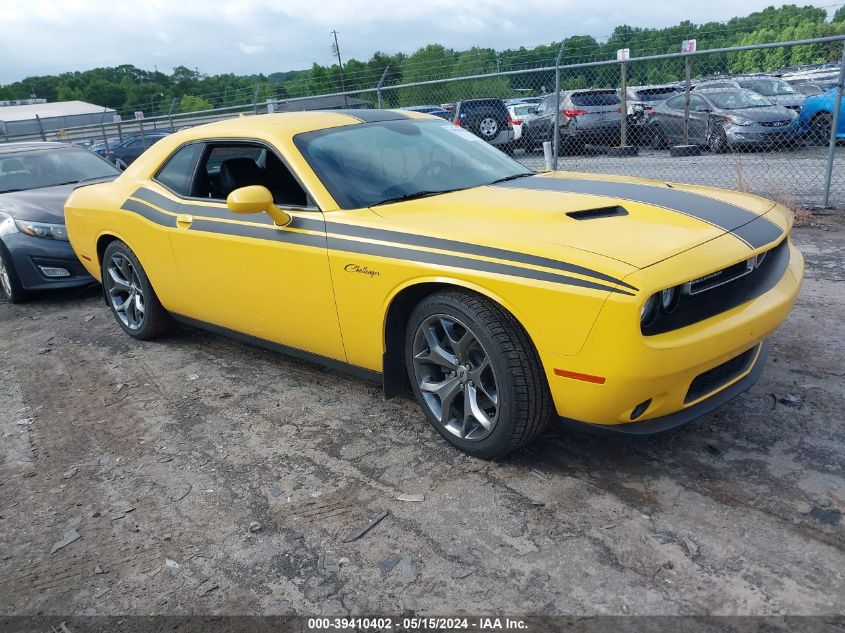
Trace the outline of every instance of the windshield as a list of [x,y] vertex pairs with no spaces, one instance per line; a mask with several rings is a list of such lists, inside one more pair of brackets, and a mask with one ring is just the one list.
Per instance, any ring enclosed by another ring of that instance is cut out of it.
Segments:
[[711,92],[707,93],[707,97],[717,108],[725,110],[736,110],[760,107],[765,107],[775,105],[770,101],[761,95],[746,90],[738,91],[729,91]]
[[795,89],[786,82],[782,80],[773,78],[759,78],[761,79],[743,80],[738,82],[743,88],[750,89],[764,96],[795,95]]
[[294,139],[296,146],[341,208],[350,209],[366,207],[392,200],[430,195],[489,184],[495,181],[534,173],[471,133],[446,122],[431,120],[404,120],[346,126],[299,134]]
[[117,169],[88,150],[77,148],[59,148],[55,149],[23,151],[19,153],[3,154],[0,158],[0,193],[42,188],[74,183],[87,179],[111,176],[120,173]]

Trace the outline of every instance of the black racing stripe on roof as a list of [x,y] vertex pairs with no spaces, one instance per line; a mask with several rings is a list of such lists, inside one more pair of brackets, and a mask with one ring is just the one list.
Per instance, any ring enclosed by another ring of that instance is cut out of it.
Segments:
[[410,119],[411,117],[404,113],[391,110],[367,109],[339,109],[329,111],[332,113],[338,113],[353,117],[365,123],[370,123]]
[[[732,233],[750,247],[755,249],[764,246],[782,235],[782,230],[769,220],[741,207],[708,196],[669,187],[612,181],[531,176],[517,180],[500,183],[492,186],[519,189],[539,190],[602,196],[628,200],[657,206],[698,219]],[[745,235],[735,231],[741,227],[758,219],[771,225],[773,229],[748,231]],[[769,235],[775,235],[774,239],[767,239]]]

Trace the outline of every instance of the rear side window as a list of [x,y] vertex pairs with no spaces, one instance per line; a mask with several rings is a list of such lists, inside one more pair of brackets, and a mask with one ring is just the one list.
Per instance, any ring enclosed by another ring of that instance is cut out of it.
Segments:
[[191,184],[196,164],[203,147],[201,143],[194,143],[183,147],[176,152],[161,169],[156,176],[156,180],[178,195],[191,196]]
[[598,106],[617,105],[620,103],[620,99],[616,91],[597,91],[595,92],[584,92],[574,93],[571,97],[572,104],[576,106]]
[[464,102],[461,105],[461,113],[469,113],[476,110],[483,109],[489,110],[490,109],[496,109],[506,111],[506,107],[503,101],[496,99],[488,99],[484,100],[479,100]]
[[685,95],[680,95],[669,99],[666,103],[667,107],[676,110],[683,110],[685,106]]
[[679,93],[675,88],[655,88],[653,89],[642,89],[637,92],[637,96],[640,100],[650,102],[656,102],[664,100]]

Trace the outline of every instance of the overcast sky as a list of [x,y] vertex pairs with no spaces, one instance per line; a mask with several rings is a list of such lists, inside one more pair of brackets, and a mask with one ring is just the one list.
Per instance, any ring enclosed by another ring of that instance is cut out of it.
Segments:
[[[772,0],[626,0],[401,0],[392,3],[360,0],[117,0],[0,0],[0,83],[5,84],[29,76],[126,64],[169,72],[177,65],[196,67],[203,73],[265,73],[310,67],[312,63],[331,64],[330,31],[337,28],[342,56],[366,60],[377,50],[409,53],[425,44],[434,42],[461,49],[476,45],[499,49],[548,43],[573,34],[589,34],[601,39],[620,24],[642,27],[663,27],[688,19],[696,23],[724,20],[767,7]],[[797,3],[828,7],[831,14],[837,5],[824,1]]]

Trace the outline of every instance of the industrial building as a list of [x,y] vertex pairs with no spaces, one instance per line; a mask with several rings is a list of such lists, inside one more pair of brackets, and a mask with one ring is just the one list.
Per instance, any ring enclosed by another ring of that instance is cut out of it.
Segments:
[[98,124],[105,122],[111,123],[116,112],[112,109],[80,101],[61,102],[0,106],[0,137],[6,137],[2,140],[12,140],[16,137],[27,137],[40,136],[42,132],[46,133],[78,126]]

